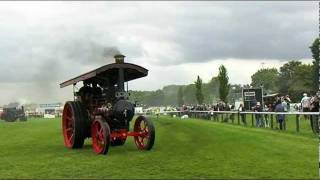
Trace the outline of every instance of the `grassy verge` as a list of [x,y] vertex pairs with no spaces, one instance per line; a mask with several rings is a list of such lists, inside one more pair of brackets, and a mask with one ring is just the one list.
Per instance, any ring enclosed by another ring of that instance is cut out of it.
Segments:
[[224,123],[205,121],[194,119],[184,120],[166,117],[160,117],[159,119],[153,118],[156,128],[156,142],[154,148],[149,152],[138,151],[131,137],[123,147],[111,147],[108,156],[94,154],[91,148],[91,143],[88,138],[83,149],[77,150],[71,150],[64,147],[59,119],[33,119],[26,122],[8,123],[0,121],[0,155],[0,178],[132,178],[233,178],[298,178],[313,179],[318,177],[318,141],[316,137],[311,135],[302,135],[263,129],[249,128]]

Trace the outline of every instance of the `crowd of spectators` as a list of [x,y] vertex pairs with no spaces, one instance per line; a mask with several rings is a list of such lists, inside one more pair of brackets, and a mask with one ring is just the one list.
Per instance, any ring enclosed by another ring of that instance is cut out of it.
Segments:
[[235,110],[235,109],[234,105],[231,105],[227,103],[222,102],[218,102],[220,103],[209,105],[211,104],[206,104],[198,105],[200,104],[194,105],[183,105],[182,107],[178,107],[177,110],[182,111],[228,111]]
[[[273,102],[266,103],[264,106],[262,103],[254,100],[251,105],[251,109],[248,111],[261,112],[289,112],[291,107],[290,105],[292,102],[290,97],[288,95],[284,96],[276,96]],[[205,104],[199,105],[201,104],[194,105],[190,104],[186,104],[181,107],[174,108],[178,111],[186,112],[193,111],[239,111],[241,112],[246,111],[242,103],[236,110],[235,106],[221,101],[215,104]],[[302,112],[319,112],[319,107],[320,91],[314,95],[310,97],[305,93],[304,93],[300,103],[297,103],[293,106],[294,110]],[[258,113],[253,116],[255,116],[256,123],[256,127],[269,127],[269,123],[270,115]],[[277,123],[279,123],[279,127],[281,130],[285,128],[285,114],[277,114],[276,117]],[[245,114],[240,114],[241,122],[246,125],[246,121]],[[309,119],[312,120],[313,116],[309,116],[305,115],[305,119]],[[233,119],[233,114],[230,115],[225,117]]]

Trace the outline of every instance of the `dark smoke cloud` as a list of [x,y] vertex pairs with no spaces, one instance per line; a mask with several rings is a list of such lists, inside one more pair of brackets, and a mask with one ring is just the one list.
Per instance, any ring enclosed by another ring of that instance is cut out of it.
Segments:
[[[40,55],[33,57],[39,59],[37,66],[38,67],[34,72],[31,83],[33,84],[34,88],[37,92],[36,96],[41,99],[49,98],[54,100],[57,95],[57,88],[60,83],[69,79],[64,78],[67,76],[72,79],[74,77],[65,72],[70,72],[87,67],[89,65],[93,67],[98,67],[110,63],[114,62],[113,56],[120,53],[117,47],[107,47],[96,42],[84,40],[69,41],[68,43],[53,48],[51,48],[55,50],[54,52],[46,51],[46,58]],[[75,75],[76,76],[81,75],[85,71],[82,71]]]
[[13,108],[17,107],[21,105],[19,102],[12,102],[8,103],[9,104],[2,106],[5,108]]
[[100,65],[113,62],[113,56],[120,53],[120,52],[117,47],[109,47],[93,41],[80,39],[82,40],[77,40],[69,42],[59,47],[58,48],[58,53],[62,55],[65,60],[74,62],[79,63],[85,65]]
[[[16,95],[15,97],[9,97],[11,102],[17,101],[21,98],[28,101],[45,103],[58,101],[61,99],[61,95],[62,90],[59,88],[59,84],[65,81],[88,71],[106,64],[114,62],[113,56],[120,53],[119,49],[114,46],[109,46],[97,41],[91,40],[90,38],[86,39],[81,33],[75,35],[72,37],[64,37],[58,40],[54,43],[47,42],[45,38],[40,44],[34,44],[30,47],[25,46],[21,43],[22,47],[17,44],[15,51],[9,51],[10,53],[4,49],[2,55],[3,59],[9,59],[12,61],[5,61],[1,62],[0,71],[0,81],[2,88],[12,88]],[[8,103],[8,101],[0,101],[0,104]],[[35,41],[39,38],[31,37]],[[7,83],[15,84],[5,86]],[[71,94],[70,89],[68,94]],[[21,41],[19,38],[17,41]]]

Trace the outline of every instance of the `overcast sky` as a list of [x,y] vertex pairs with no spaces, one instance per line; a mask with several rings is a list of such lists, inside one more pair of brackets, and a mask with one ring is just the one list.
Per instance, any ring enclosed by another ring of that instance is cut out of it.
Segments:
[[261,67],[279,67],[289,60],[302,60],[306,63],[312,62],[309,47],[318,34],[318,2],[190,2],[0,2],[0,105],[13,101],[47,103],[59,101],[63,102],[72,98],[72,87],[60,89],[58,83],[113,61],[110,56],[117,50],[127,56],[126,61],[144,66],[149,70],[149,76],[129,83],[130,88],[136,90],[154,90],[170,84],[188,84],[193,82],[198,74],[205,82],[217,75],[219,65],[224,64],[228,70],[231,83],[242,84],[250,83],[250,76]]

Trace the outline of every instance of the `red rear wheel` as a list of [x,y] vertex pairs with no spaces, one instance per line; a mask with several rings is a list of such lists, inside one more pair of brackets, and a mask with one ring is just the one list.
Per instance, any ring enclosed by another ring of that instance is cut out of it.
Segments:
[[64,107],[62,119],[62,128],[65,146],[69,148],[80,148],[83,146],[85,137],[84,138],[84,133],[85,129],[83,119],[81,115],[81,112],[77,104],[79,102],[67,101]]
[[134,138],[136,146],[141,150],[149,150],[153,147],[155,138],[155,129],[153,123],[148,119],[144,116],[139,116],[136,120],[134,126],[134,132],[136,132],[140,134],[139,136],[135,136]]
[[106,154],[108,151],[110,143],[110,129],[108,124],[100,119],[97,119],[93,121],[91,128],[92,146],[94,151],[98,154]]
[[71,108],[70,104],[66,104],[63,111],[63,118],[62,116],[63,122],[63,133],[65,146],[69,148],[73,148],[72,147],[74,143],[74,129],[75,131],[74,124],[75,124],[74,121],[74,113],[72,107]]

